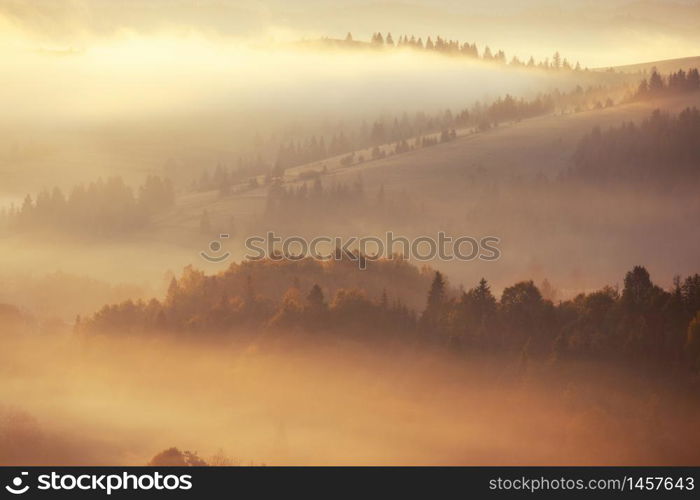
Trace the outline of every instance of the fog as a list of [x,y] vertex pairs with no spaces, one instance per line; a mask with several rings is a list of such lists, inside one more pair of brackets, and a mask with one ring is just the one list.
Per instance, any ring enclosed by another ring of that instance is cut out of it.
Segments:
[[237,113],[239,122],[257,113],[265,113],[264,119],[290,119],[290,114],[325,118],[364,116],[367,111],[378,114],[384,111],[426,111],[436,108],[462,106],[487,96],[494,97],[507,93],[528,94],[563,86],[573,87],[577,82],[536,72],[514,71],[457,58],[448,58],[411,51],[334,50],[312,45],[218,42],[196,35],[184,37],[125,35],[118,39],[80,51],[6,51],[10,72],[2,95],[8,110],[3,118],[32,120],[40,118],[71,122],[133,118],[137,119],[178,116],[187,113]]
[[[652,87],[648,65],[609,71],[595,68],[698,55],[698,6],[692,3],[604,1],[470,2],[226,1],[0,1],[0,55],[4,67],[0,105],[0,465],[75,464],[142,465],[167,448],[195,451],[209,463],[261,464],[600,465],[695,464],[700,458],[697,389],[700,343],[694,336],[699,265],[697,145],[700,115],[689,109],[677,123],[656,114],[656,135],[638,132],[656,109],[675,115],[700,104],[698,73],[667,74],[700,60],[662,61],[663,73]],[[262,261],[253,278],[243,242],[270,231],[284,237],[438,236],[498,237],[499,260],[434,260],[384,263],[375,275],[338,262],[332,267]],[[446,44],[431,51],[366,42],[377,32],[469,42],[507,53],[488,62]],[[646,294],[633,308],[621,285],[636,265]],[[518,282],[524,300],[515,307],[494,297]],[[201,256],[215,239],[230,258],[214,263]],[[483,310],[468,305],[481,278],[489,294]],[[439,304],[429,311],[437,270],[445,273]],[[612,286],[591,299],[578,294]],[[649,356],[635,365],[636,349]]]
[[180,344],[161,338],[153,340],[16,336],[3,335],[0,375],[10,383],[0,385],[0,465],[70,464],[144,465],[158,452],[172,446],[197,452],[204,460],[219,454],[238,464],[375,464],[499,464],[689,464],[698,461],[696,424],[700,407],[684,398],[683,391],[645,377],[635,378],[609,368],[584,364],[524,364],[515,357],[484,357],[460,359],[442,353],[394,347],[391,351],[371,349],[349,342],[326,342],[289,336],[284,340],[257,338],[234,345]]
[[140,181],[146,173],[162,173],[166,161],[175,158],[196,172],[222,161],[233,161],[241,157],[253,157],[266,149],[263,159],[271,162],[280,141],[303,139],[343,127],[356,127],[388,113],[398,116],[420,112],[456,111],[480,101],[487,102],[506,94],[530,98],[538,93],[601,82],[596,74],[574,79],[569,75],[516,69],[411,51],[338,50],[294,44],[264,44],[213,40],[197,34],[185,36],[125,34],[82,50],[53,51],[5,47],[2,51],[7,70],[0,101],[4,111],[0,121],[0,154],[7,174],[0,193],[7,200],[20,200],[26,193],[57,185],[65,187],[102,176],[119,174],[132,181]]
[[189,0],[124,1],[117,5],[107,0],[70,0],[34,2],[30,5],[17,0],[3,0],[0,4],[0,14],[5,25],[17,30],[50,48],[83,48],[103,40],[120,36],[125,31],[151,35],[168,32],[180,35],[198,32],[215,39],[247,39],[289,41],[326,36],[341,38],[350,30],[357,38],[368,39],[374,31],[413,34],[424,37],[440,34],[444,37],[500,46],[508,55],[549,57],[555,48],[590,67],[601,67],[685,56],[695,56],[698,43],[698,6],[694,1],[664,0],[649,2],[576,0],[565,3],[539,0],[524,3],[512,0],[455,2],[451,0],[414,0],[402,2],[341,0],[331,3],[315,0],[304,0],[292,3],[280,0],[195,1]]

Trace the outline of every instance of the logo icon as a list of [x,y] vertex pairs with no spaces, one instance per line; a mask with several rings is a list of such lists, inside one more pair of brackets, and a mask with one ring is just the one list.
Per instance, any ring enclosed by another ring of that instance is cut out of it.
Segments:
[[[231,254],[227,251],[220,255],[215,255],[222,251],[222,244],[220,240],[212,240],[209,244],[209,249],[214,255],[213,256],[209,254],[205,251],[201,251],[200,254],[201,257],[209,262],[218,263],[222,262],[229,258]],[[228,234],[220,234],[219,237],[221,239],[227,239],[231,236]]]
[[19,495],[24,493],[28,491],[29,485],[22,486],[23,480],[23,476],[28,476],[28,472],[21,472],[21,475],[16,477],[12,479],[12,485],[6,485],[5,487],[7,491],[13,494]]

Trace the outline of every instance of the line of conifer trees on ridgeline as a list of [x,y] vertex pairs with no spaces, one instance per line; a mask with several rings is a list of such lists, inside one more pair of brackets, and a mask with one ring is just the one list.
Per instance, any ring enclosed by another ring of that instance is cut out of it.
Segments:
[[140,186],[136,194],[120,177],[112,177],[85,185],[80,184],[73,187],[67,195],[58,187],[40,192],[34,199],[28,194],[19,208],[13,205],[0,212],[0,220],[4,229],[16,232],[39,230],[55,230],[86,235],[102,236],[129,232],[147,227],[151,216],[174,205],[175,195],[173,186],[169,179],[164,179],[158,176],[148,176],[144,184]]
[[694,107],[687,108],[675,116],[656,110],[638,125],[631,122],[602,131],[598,126],[581,139],[573,158],[573,165],[569,173],[573,177],[595,182],[608,181],[674,183],[700,179],[700,111]]
[[472,59],[518,67],[523,67],[553,70],[582,71],[581,65],[577,62],[572,64],[557,51],[549,58],[536,62],[533,56],[527,61],[522,61],[515,55],[508,62],[505,52],[501,50],[492,52],[487,44],[481,52],[475,43],[462,43],[457,40],[449,40],[437,35],[434,40],[429,35],[424,42],[422,37],[417,37],[413,35],[402,35],[395,41],[391,33],[384,35],[380,32],[375,32],[369,42],[362,42],[354,39],[351,33],[347,33],[345,40],[324,38],[320,42],[336,47],[347,48],[356,48],[407,49],[424,51],[453,56],[460,56]]
[[[231,194],[233,185],[243,183],[250,187],[259,187],[258,181],[248,182],[250,175],[266,174],[265,183],[283,176],[286,169],[342,155],[341,165],[347,166],[446,142],[455,138],[457,129],[471,128],[475,131],[485,131],[503,122],[516,121],[552,113],[559,109],[576,112],[588,109],[608,107],[614,104],[609,94],[621,93],[621,89],[611,89],[605,86],[591,86],[585,89],[579,86],[568,92],[552,91],[528,100],[511,96],[500,97],[488,104],[478,102],[470,107],[454,112],[450,110],[432,114],[420,112],[414,114],[388,115],[377,118],[370,125],[366,122],[351,130],[340,130],[326,137],[313,135],[302,140],[283,141],[278,148],[274,164],[265,163],[259,156],[255,162],[257,169],[241,160],[234,166],[219,163],[212,169],[204,169],[199,178],[193,181],[192,188],[197,191],[219,190],[222,197]],[[358,153],[362,149],[370,149],[368,154]]]
[[649,77],[642,79],[632,100],[643,100],[670,95],[681,94],[687,92],[692,92],[700,90],[700,74],[697,68],[692,68],[686,71],[681,69],[676,72],[671,72],[665,77],[660,74],[655,67],[653,68]]
[[[361,271],[351,259],[321,262],[309,258],[301,260],[259,261],[234,264],[226,271],[212,277],[188,267],[179,280],[173,278],[165,300],[138,301],[106,306],[89,318],[76,322],[76,331],[83,334],[146,335],[161,333],[166,335],[225,336],[249,335],[262,331],[301,331],[318,334],[327,339],[335,335],[369,342],[380,340],[437,344],[457,352],[470,351],[510,352],[545,359],[552,357],[622,361],[679,369],[700,370],[700,274],[675,279],[673,288],[667,291],[654,284],[645,268],[637,265],[625,275],[623,290],[607,286],[593,293],[583,294],[557,304],[545,299],[532,281],[522,281],[504,289],[499,300],[483,278],[474,288],[460,293],[449,287],[441,273],[418,268],[399,258],[368,262],[367,270]],[[419,302],[426,304],[419,315],[411,305]],[[428,298],[420,301],[417,297],[421,290]]]

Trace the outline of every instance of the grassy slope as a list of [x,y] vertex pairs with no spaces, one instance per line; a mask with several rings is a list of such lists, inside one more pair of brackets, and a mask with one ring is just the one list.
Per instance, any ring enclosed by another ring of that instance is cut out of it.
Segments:
[[696,56],[694,57],[689,57],[641,63],[614,67],[618,71],[633,73],[639,72],[648,71],[655,67],[662,73],[666,73],[679,70],[680,69],[686,70],[689,68],[700,66],[700,56]]

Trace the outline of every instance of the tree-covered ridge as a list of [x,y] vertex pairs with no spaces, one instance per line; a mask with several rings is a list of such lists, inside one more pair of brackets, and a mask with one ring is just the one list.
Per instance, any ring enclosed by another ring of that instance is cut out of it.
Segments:
[[694,107],[687,108],[675,116],[656,110],[646,119],[639,124],[627,123],[603,131],[598,126],[581,139],[574,156],[574,165],[571,171],[573,176],[593,181],[618,180],[629,182],[640,182],[651,181],[660,182],[685,181],[698,178],[700,171],[700,112]]
[[492,50],[487,44],[481,50],[476,43],[463,42],[438,36],[427,36],[425,40],[420,36],[402,34],[395,40],[393,35],[389,32],[384,35],[380,32],[373,33],[368,42],[356,40],[349,31],[344,39],[322,38],[319,43],[326,46],[345,49],[380,49],[384,50],[399,49],[406,49],[429,52],[444,55],[455,56],[518,67],[558,70],[583,71],[579,62],[571,63],[556,50],[551,57],[537,62],[532,56],[526,61],[514,56],[509,60],[503,50]]
[[692,92],[700,90],[700,74],[697,68],[692,68],[686,71],[681,69],[676,72],[672,72],[665,76],[661,75],[654,67],[648,79],[644,78],[640,83],[633,97],[634,100],[643,100],[670,95],[680,94],[688,92]]
[[[373,272],[367,273],[358,269],[357,261],[347,258],[322,262],[312,259],[246,261],[240,264],[234,263],[224,272],[209,277],[188,265],[179,279],[172,278],[164,301],[130,302],[105,307],[93,316],[81,322],[78,329],[85,331],[124,333],[155,331],[227,334],[242,330],[276,326],[306,328],[313,324],[325,328],[346,330],[365,322],[369,313],[375,321],[375,325],[383,324],[389,329],[404,330],[409,323],[415,323],[413,310],[422,302],[423,293],[432,278],[427,270],[420,270],[400,258],[365,263]],[[384,323],[389,318],[394,318],[396,323]]]
[[524,356],[585,358],[626,361],[678,369],[700,370],[700,274],[678,279],[670,291],[653,284],[646,268],[637,266],[626,274],[622,290],[609,286],[556,304],[545,298],[533,281],[522,281],[504,289],[500,299],[496,299],[485,279],[467,291],[458,292],[448,286],[442,273],[418,268],[401,259],[368,262],[368,269],[362,272],[349,260],[320,262],[312,259],[297,260],[269,260],[234,264],[226,271],[210,277],[188,266],[179,280],[173,278],[165,299],[124,303],[106,306],[92,316],[77,323],[76,329],[83,333],[189,335],[234,337],[264,331],[303,331],[331,338],[333,334],[344,338],[425,342],[460,352],[471,351],[519,352]]
[[111,177],[105,180],[100,179],[85,186],[81,184],[73,187],[67,195],[57,187],[39,192],[34,200],[28,193],[20,207],[12,206],[4,209],[0,215],[0,220],[5,229],[18,232],[37,230],[55,230],[86,235],[99,236],[126,233],[147,227],[151,216],[174,205],[175,196],[174,189],[169,179],[164,179],[158,176],[148,176],[144,184],[139,187],[136,193],[119,177]]

